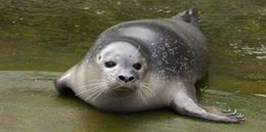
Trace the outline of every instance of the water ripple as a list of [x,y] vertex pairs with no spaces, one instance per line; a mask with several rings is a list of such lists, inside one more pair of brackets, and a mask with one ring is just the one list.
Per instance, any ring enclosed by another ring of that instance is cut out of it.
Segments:
[[260,44],[262,45],[256,47],[254,46],[249,46],[247,45],[242,47],[240,46],[236,43],[231,43],[230,45],[233,49],[235,53],[241,53],[245,55],[254,55],[256,58],[261,60],[262,59],[266,59],[266,46],[264,44]]

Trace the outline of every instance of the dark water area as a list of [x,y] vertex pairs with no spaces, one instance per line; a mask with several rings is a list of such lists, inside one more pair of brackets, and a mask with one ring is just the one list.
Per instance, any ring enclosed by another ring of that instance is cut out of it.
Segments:
[[[90,130],[115,131],[120,131],[127,127],[133,131],[195,131],[199,130],[206,131],[261,131],[266,129],[266,31],[266,0],[203,0],[199,1],[187,0],[122,0],[118,1],[98,0],[0,0],[0,55],[1,87],[0,132],[17,130],[26,131],[43,131],[50,129],[60,130],[67,127],[71,131],[86,131]],[[167,18],[194,6],[200,11],[200,26],[208,41],[211,62],[210,66],[208,90],[202,96],[201,102],[207,104],[225,108],[230,107],[235,108],[246,115],[248,120],[241,125],[229,125],[204,122],[180,116],[170,111],[154,111],[129,115],[116,115],[100,112],[79,101],[71,99],[62,99],[57,97],[52,85],[52,80],[62,72],[74,65],[84,56],[99,34],[110,26],[129,20]],[[40,84],[48,89],[36,90],[36,86],[31,81],[37,77],[44,78]],[[51,120],[54,114],[59,118],[55,120],[62,123],[58,126],[51,125]],[[35,107],[43,111],[40,113],[27,109]],[[35,71],[49,71],[34,75]],[[108,120],[108,124],[103,124],[104,120]],[[19,88],[22,95],[16,92]],[[77,122],[69,122],[68,118]],[[59,112],[65,110],[65,115]],[[21,84],[32,84],[26,86]],[[25,103],[20,102],[19,100],[25,101]],[[210,125],[210,128],[203,126]]]

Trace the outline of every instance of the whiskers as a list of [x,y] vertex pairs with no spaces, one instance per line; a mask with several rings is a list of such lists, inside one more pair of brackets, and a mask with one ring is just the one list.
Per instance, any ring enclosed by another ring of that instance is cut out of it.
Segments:
[[141,99],[145,104],[148,104],[147,99],[148,99],[154,96],[154,92],[151,88],[150,86],[149,88],[149,84],[145,83],[141,83],[140,86],[139,91],[138,89],[137,93]]
[[[107,86],[111,83],[107,80],[94,80],[92,81],[91,81],[86,84],[79,87],[80,89],[80,90],[77,94],[76,92],[76,96],[78,96],[80,95],[85,98],[85,101],[91,101],[93,102],[99,97],[108,91],[108,87]],[[140,83],[138,90],[137,89],[136,93],[138,97],[144,104],[148,105],[148,99],[152,98],[155,94],[153,90],[148,83]]]
[[90,100],[93,101],[96,99],[105,92],[107,88],[106,86],[108,82],[105,81],[107,80],[94,80],[90,81],[86,84],[82,86],[80,86],[81,91],[77,93],[76,92],[76,96],[84,94],[88,95],[90,95],[85,98],[86,101]]

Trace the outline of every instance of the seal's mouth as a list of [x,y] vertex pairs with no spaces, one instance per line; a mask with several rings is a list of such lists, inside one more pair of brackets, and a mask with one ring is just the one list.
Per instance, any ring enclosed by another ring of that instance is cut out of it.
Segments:
[[127,87],[119,87],[117,88],[112,91],[119,93],[125,93],[131,92],[135,91],[131,88]]
[[133,93],[135,93],[133,92],[137,90],[136,89],[131,87],[118,87],[114,89],[113,88],[112,93],[113,95],[118,97],[131,95]]

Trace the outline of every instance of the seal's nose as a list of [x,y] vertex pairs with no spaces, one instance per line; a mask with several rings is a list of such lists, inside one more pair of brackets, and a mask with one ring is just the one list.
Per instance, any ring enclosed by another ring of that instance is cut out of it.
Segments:
[[120,80],[125,82],[125,83],[133,81],[135,78],[132,76],[127,76],[119,75],[118,78]]

